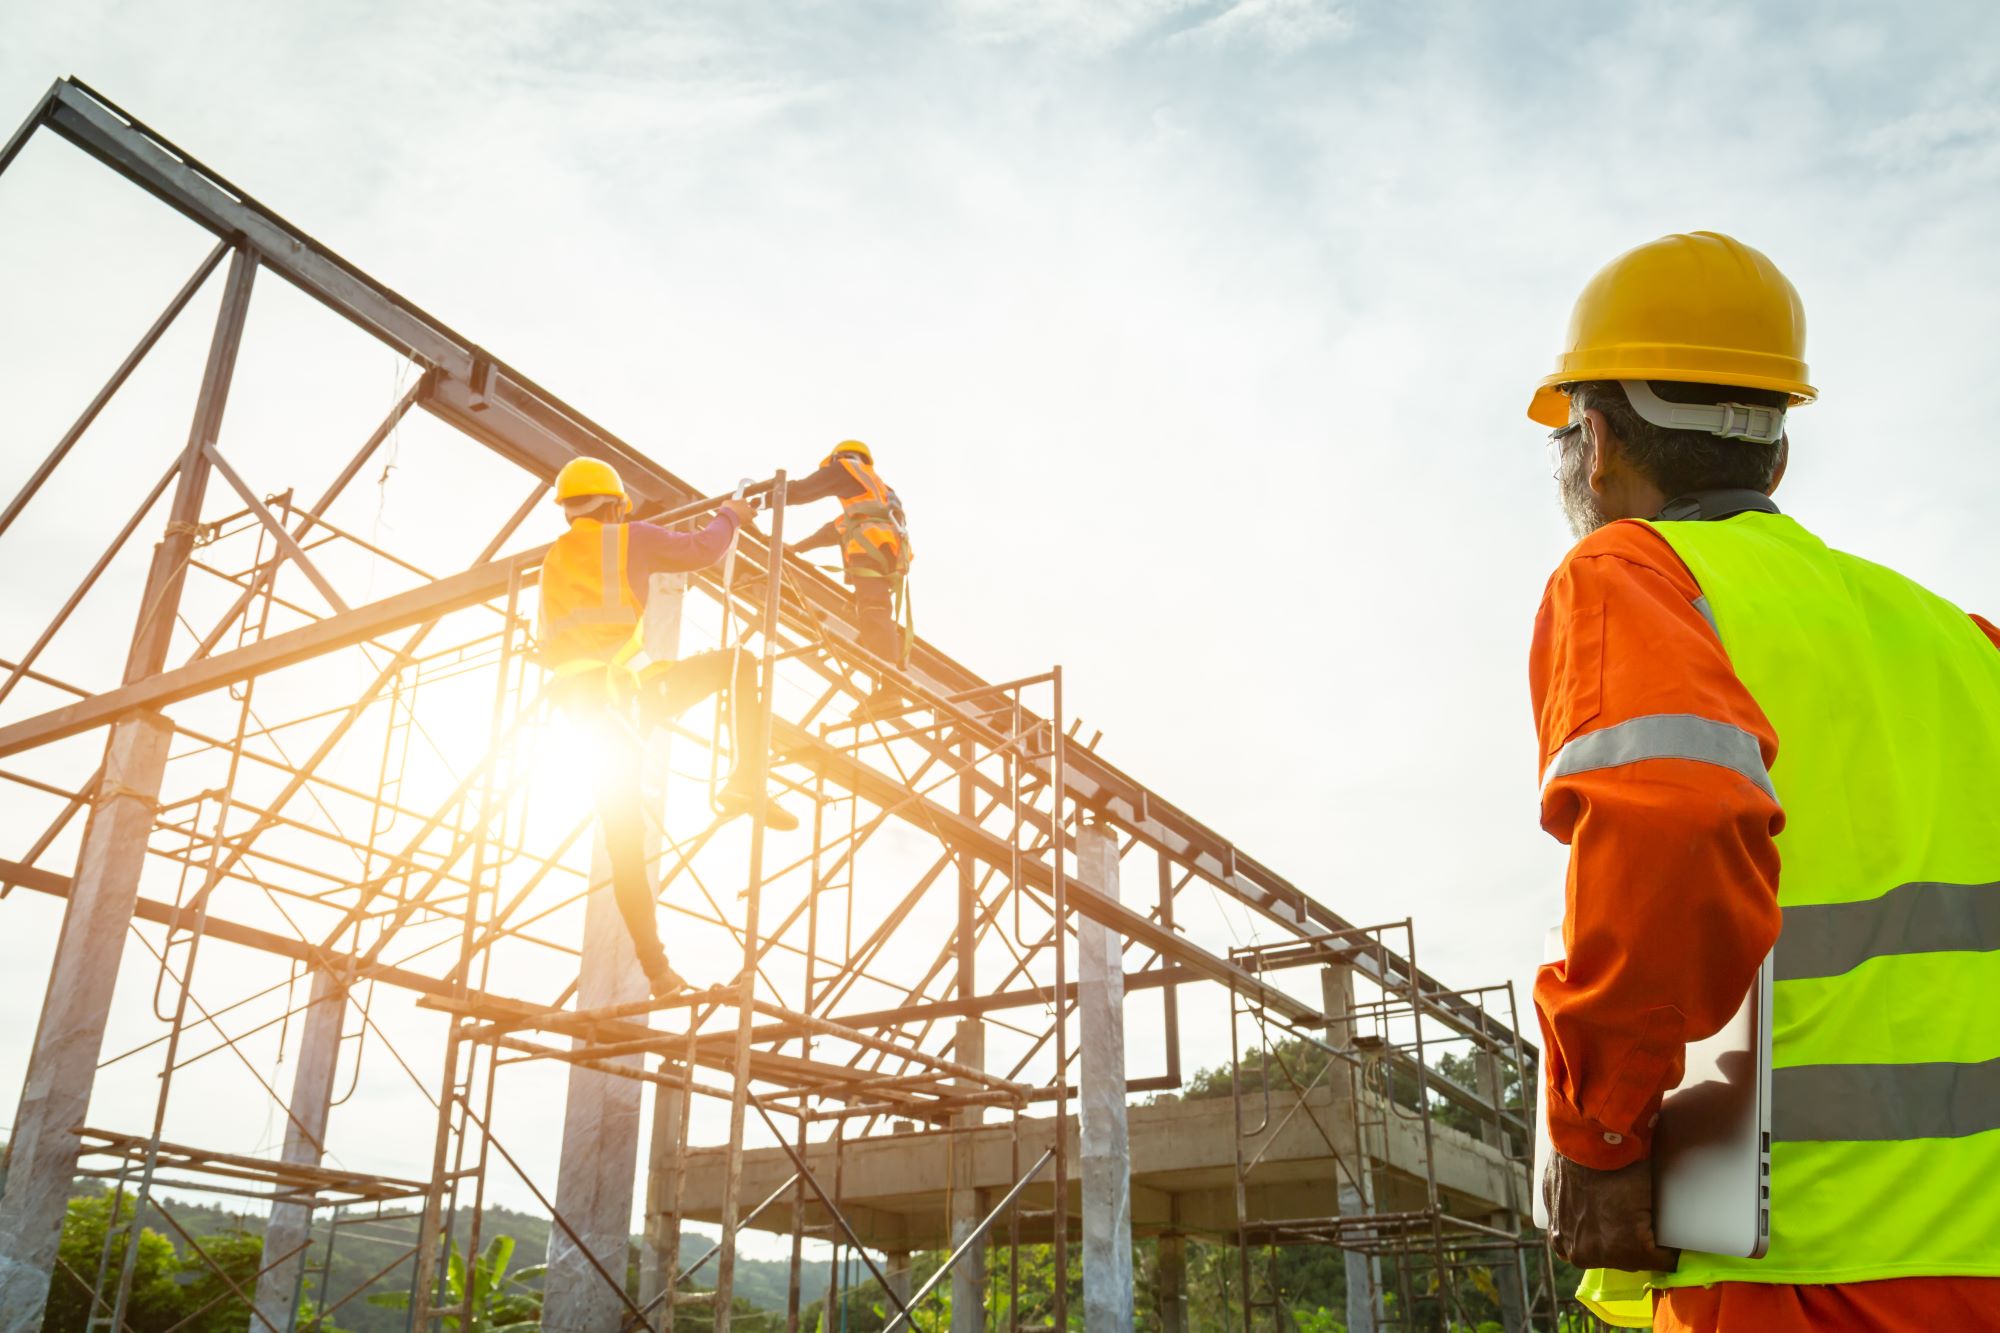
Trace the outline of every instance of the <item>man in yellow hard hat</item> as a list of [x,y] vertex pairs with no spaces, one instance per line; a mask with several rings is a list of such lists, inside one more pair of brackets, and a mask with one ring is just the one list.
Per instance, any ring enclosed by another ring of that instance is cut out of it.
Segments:
[[[1789,462],[1789,411],[1816,398],[1804,360],[1804,310],[1793,286],[1763,254],[1724,235],[1670,235],[1613,259],[1582,291],[1561,353],[1528,410],[1550,435],[1562,506],[1579,540],[1549,581],[1536,624],[1529,673],[1541,747],[1541,825],[1569,848],[1563,961],[1540,969],[1533,992],[1546,1048],[1545,1110],[1556,1157],[1543,1184],[1556,1254],[1593,1272],[1581,1294],[1608,1298],[1624,1279],[1624,1320],[1674,1330],[1970,1329],[2000,1326],[2000,884],[2000,631],[1898,574],[1828,547],[1770,499]],[[1654,1237],[1650,1156],[1662,1096],[1680,1081],[1686,1044],[1717,1033],[1742,1002],[1767,954],[1775,971],[1768,1247],[1762,1259],[1663,1250]]]
[[[714,518],[697,533],[680,533],[629,518],[630,504],[621,478],[611,465],[595,458],[575,458],[557,476],[556,499],[570,525],[541,564],[538,637],[540,659],[558,675],[553,688],[559,706],[588,727],[599,745],[594,794],[613,874],[614,893],[654,992],[669,994],[685,984],[669,965],[656,928],[655,903],[644,855],[644,814],[639,792],[643,729],[663,724],[702,700],[728,692],[736,770],[718,797],[725,814],[747,813],[760,801],[745,743],[764,734],[753,656],[739,649],[702,652],[671,662],[651,661],[644,653],[641,621],[652,574],[702,569],[722,559],[739,530],[751,525],[755,513],[745,501],[723,500]],[[783,831],[797,828],[797,819],[773,802],[764,804],[766,826]]]
[[[903,666],[906,653],[905,633],[898,623],[897,603],[906,604],[905,580],[913,557],[908,527],[901,500],[876,471],[871,447],[859,440],[846,440],[835,446],[815,472],[788,487],[787,504],[799,505],[836,497],[842,506],[838,517],[790,548],[795,554],[837,545],[841,552],[843,576],[854,592],[854,612],[862,647],[891,665]],[[878,679],[874,695],[861,706],[862,716],[890,712],[897,706],[899,695],[886,679]]]

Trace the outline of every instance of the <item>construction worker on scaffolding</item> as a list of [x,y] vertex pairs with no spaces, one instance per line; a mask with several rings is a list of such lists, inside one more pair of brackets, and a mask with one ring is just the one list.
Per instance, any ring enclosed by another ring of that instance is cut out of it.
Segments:
[[[1541,968],[1533,991],[1547,1050],[1546,1111],[1556,1155],[1543,1183],[1555,1253],[1591,1271],[1579,1294],[1625,1325],[1680,1330],[2000,1329],[2000,1099],[1993,1060],[2000,1044],[2000,631],[1895,572],[1828,547],[1770,499],[1788,465],[1787,409],[1811,402],[1800,297],[1767,256],[1724,235],[1671,235],[1617,257],[1582,290],[1557,367],[1534,394],[1529,417],[1548,427],[1562,506],[1579,540],[1550,579],[1535,628],[1530,675],[1541,746],[1541,825],[1569,848],[1564,961]],[[1650,1151],[1662,1095],[1681,1080],[1685,1045],[1721,1030],[1776,946],[1768,1252],[1760,1260],[1661,1249],[1654,1237]]]
[[[555,497],[570,525],[540,566],[539,657],[557,676],[551,690],[558,707],[588,730],[595,743],[594,797],[611,869],[614,895],[654,994],[667,996],[686,986],[670,966],[656,927],[656,906],[645,854],[641,776],[645,735],[705,699],[727,693],[735,768],[716,800],[723,817],[748,813],[760,799],[745,746],[764,732],[753,657],[739,647],[699,653],[673,661],[653,660],[643,650],[643,612],[652,574],[702,569],[723,559],[740,530],[753,525],[753,506],[739,499],[724,500],[705,528],[685,534],[630,519],[630,500],[615,467],[583,456],[567,462],[557,476]],[[798,827],[796,818],[771,801],[764,808],[766,826],[783,832]]]
[[[872,450],[865,442],[849,439],[838,444],[814,473],[787,487],[787,505],[797,506],[826,498],[839,498],[842,510],[833,520],[790,548],[795,555],[830,546],[840,547],[843,578],[853,590],[853,608],[861,645],[874,656],[899,669],[907,666],[910,624],[907,575],[913,557],[908,525],[900,499],[875,470]],[[902,697],[886,677],[878,673],[873,694],[854,713],[861,718],[886,715],[899,709]]]

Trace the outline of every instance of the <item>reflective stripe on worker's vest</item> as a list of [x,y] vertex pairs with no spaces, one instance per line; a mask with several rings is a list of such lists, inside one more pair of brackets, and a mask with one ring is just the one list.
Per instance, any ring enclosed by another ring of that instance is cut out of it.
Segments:
[[1788,516],[1748,511],[1723,520],[1653,524],[1693,574],[1732,667],[1767,719],[1777,744],[1769,775],[1787,818],[1776,839],[1783,924],[1774,955],[1770,1249],[1760,1261],[1684,1251],[1674,1272],[1655,1279],[1666,1287],[1749,1281],[1813,1284],[1934,1275],[2000,1275],[2000,1014],[2000,670],[2000,654],[1962,611],[1894,572],[1828,548]]
[[555,634],[579,625],[616,623],[621,624],[636,623],[637,617],[627,603],[629,599],[621,548],[625,545],[625,534],[621,524],[603,524],[600,536],[599,600],[596,604],[577,607],[546,623],[546,633]]
[[1915,1140],[1959,1138],[2000,1129],[2000,1059],[1970,1063],[1939,1062],[1908,1064],[1825,1064],[1775,1069],[1772,1084],[1774,1142]]
[[868,463],[850,456],[842,456],[838,460],[861,490],[858,494],[841,497],[842,511],[835,524],[841,543],[843,563],[850,573],[895,578],[905,573],[911,559],[907,532],[895,494]]
[[1783,929],[1775,955],[1775,974],[1778,980],[1841,976],[1871,958],[1932,952],[2000,950],[2000,883],[1974,885],[1913,882],[1899,886],[1880,897],[1853,902],[1794,905],[1785,908]]
[[1642,716],[1578,736],[1563,746],[1545,770],[1544,785],[1562,777],[1653,759],[1682,759],[1712,764],[1735,771],[1775,798],[1776,794],[1756,736],[1736,726],[1691,714],[1658,714]]
[[552,547],[542,563],[539,590],[538,652],[543,663],[562,671],[576,663],[595,664],[622,662],[638,651],[642,605],[629,587],[627,564],[630,537],[624,525],[580,518]]
[[1698,612],[1707,623],[1711,631],[1719,635],[1719,631],[1712,608],[1706,596],[1701,596],[1696,598],[1692,604],[1694,609]]

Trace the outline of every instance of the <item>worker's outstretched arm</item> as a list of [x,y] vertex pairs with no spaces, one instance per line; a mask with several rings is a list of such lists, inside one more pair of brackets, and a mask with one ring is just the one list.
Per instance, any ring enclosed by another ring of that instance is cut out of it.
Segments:
[[788,507],[806,504],[834,496],[859,494],[861,489],[847,469],[838,463],[828,463],[806,477],[788,482],[786,500]]
[[641,601],[649,578],[654,573],[684,572],[704,568],[721,559],[738,529],[737,517],[726,508],[718,511],[702,529],[691,533],[677,532],[649,523],[635,521],[627,524],[628,540],[628,569]]
[[839,541],[837,523],[829,522],[806,538],[791,545],[790,549],[795,553],[799,553],[838,545]]
[[[1701,589],[1665,540],[1643,523],[1611,523],[1580,543],[1549,582],[1536,626],[1530,669],[1544,777],[1540,814],[1546,831],[1570,846],[1564,925],[1566,962],[1541,968],[1533,990],[1546,1047],[1551,1137],[1562,1156],[1597,1170],[1613,1170],[1647,1156],[1660,1099],[1681,1077],[1686,1042],[1714,1034],[1736,1010],[1779,931],[1777,834],[1784,820],[1767,778],[1778,748],[1771,724],[1734,672],[1715,632],[1695,603]],[[1677,757],[1691,752],[1735,756],[1731,764]]]

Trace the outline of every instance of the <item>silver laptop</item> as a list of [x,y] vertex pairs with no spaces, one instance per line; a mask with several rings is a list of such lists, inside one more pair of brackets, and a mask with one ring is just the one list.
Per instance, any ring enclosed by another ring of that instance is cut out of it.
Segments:
[[[1656,1238],[1662,1246],[1749,1258],[1763,1257],[1769,1242],[1769,1210],[1773,964],[1767,956],[1742,1005],[1718,1034],[1687,1046],[1683,1080],[1664,1097],[1653,1153]],[[1546,1095],[1540,1095],[1532,1213],[1538,1226],[1549,1225],[1540,1182],[1554,1151],[1547,1128]],[[1556,962],[1565,957],[1561,929],[1547,932],[1544,962]]]

